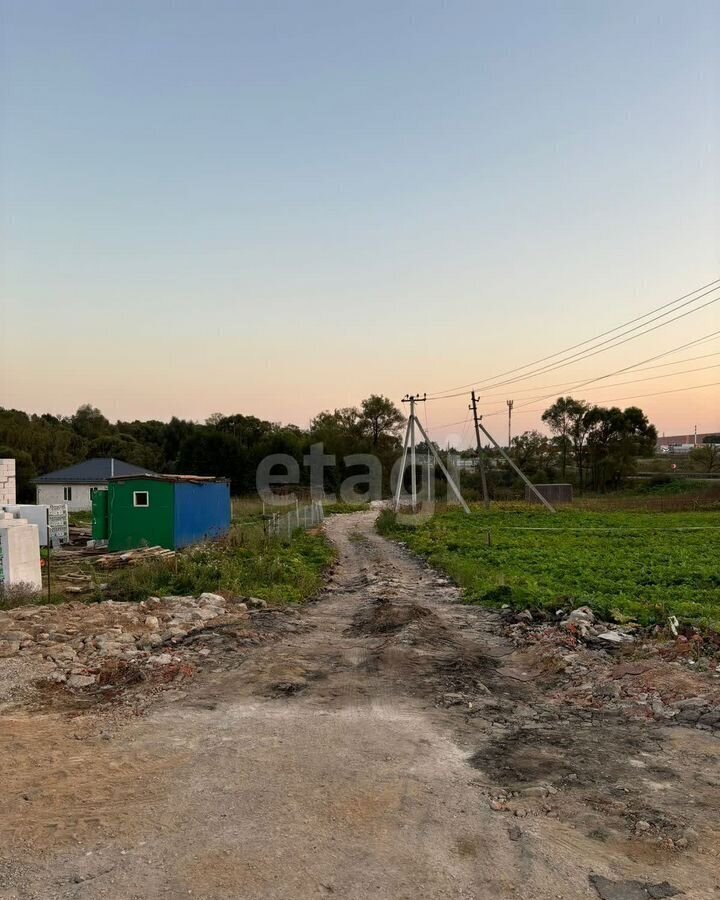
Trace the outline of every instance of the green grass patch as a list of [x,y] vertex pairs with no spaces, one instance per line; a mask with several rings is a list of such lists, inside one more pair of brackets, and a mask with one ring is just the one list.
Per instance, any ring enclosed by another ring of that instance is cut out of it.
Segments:
[[550,610],[589,604],[604,619],[633,620],[646,624],[665,621],[670,614],[702,626],[720,630],[720,512],[649,513],[645,512],[600,512],[564,509],[555,514],[518,505],[486,512],[475,509],[470,516],[452,508],[414,526],[400,521],[391,512],[383,512],[378,520],[378,529],[386,535],[406,542],[410,548],[450,575],[463,589],[466,602]]
[[371,508],[368,503],[349,503],[338,501],[338,502],[324,505],[324,514],[327,516],[333,514],[347,514],[367,511]]
[[323,536],[297,530],[289,541],[267,536],[261,527],[235,527],[227,540],[198,546],[179,553],[170,561],[154,561],[101,575],[107,587],[96,591],[93,600],[110,599],[132,601],[145,600],[148,596],[179,595],[197,595],[203,592],[227,591],[233,595],[258,597],[272,603],[300,603],[316,592],[322,585],[324,572],[334,559],[334,551]]

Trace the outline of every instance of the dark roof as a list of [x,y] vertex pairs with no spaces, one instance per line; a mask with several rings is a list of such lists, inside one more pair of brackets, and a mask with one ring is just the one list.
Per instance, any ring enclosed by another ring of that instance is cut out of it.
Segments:
[[229,479],[220,477],[208,476],[185,475],[165,474],[148,473],[134,474],[130,473],[129,475],[117,475],[110,479],[112,481],[121,481],[130,478],[134,480],[139,479],[143,479],[176,483],[228,483]]
[[136,466],[114,458],[94,458],[84,462],[40,476],[32,480],[36,484],[80,484],[87,483],[91,484],[104,483],[114,476],[132,476],[152,474],[148,469]]

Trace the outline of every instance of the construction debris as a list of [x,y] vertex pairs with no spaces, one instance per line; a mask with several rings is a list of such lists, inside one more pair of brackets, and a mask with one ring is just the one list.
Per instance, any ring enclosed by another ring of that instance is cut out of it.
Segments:
[[[140,603],[107,601],[95,604],[72,601],[65,604],[21,607],[0,612],[0,659],[17,659],[17,664],[0,687],[0,700],[22,700],[48,684],[72,691],[111,691],[121,684],[126,686],[148,681],[158,683],[189,676],[206,659],[216,666],[231,660],[236,664],[238,646],[257,644],[281,630],[294,614],[278,612],[278,624],[264,620],[271,614],[258,606],[252,619],[243,598],[227,598],[215,593],[204,593],[197,597],[151,597]],[[82,573],[70,573],[80,583],[71,585],[83,591]]]
[[165,560],[174,559],[176,552],[159,546],[154,546],[126,551],[119,551],[111,553],[105,553],[95,559],[95,564],[99,569],[110,570],[135,565],[152,560],[160,559]]

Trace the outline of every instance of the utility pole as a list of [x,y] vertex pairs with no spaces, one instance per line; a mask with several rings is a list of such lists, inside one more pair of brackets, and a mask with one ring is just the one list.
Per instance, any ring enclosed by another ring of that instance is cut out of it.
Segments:
[[[418,398],[417,395],[409,395],[408,400],[410,404],[410,417],[409,422],[411,429],[411,482],[412,508],[414,512],[417,503],[416,462],[415,418],[415,403]],[[425,395],[422,401],[425,402]]]
[[483,495],[483,500],[485,509],[489,509],[490,505],[485,468],[484,453],[480,436],[479,427],[479,422],[482,417],[478,417],[477,408],[477,401],[474,389],[471,393],[471,404],[469,408],[473,411],[477,448]]
[[394,510],[398,510],[403,483],[409,445],[411,461],[411,481],[412,505],[414,511],[417,501],[417,490],[415,460],[415,426],[418,428],[437,464],[446,478],[449,486],[463,507],[465,512],[469,514],[470,510],[451,476],[415,413],[415,402],[426,402],[426,395],[408,395],[401,402],[410,404],[410,414],[404,440],[402,461],[394,498]]
[[508,451],[511,447],[512,433],[511,425],[512,415],[512,411],[514,403],[514,400],[507,400],[508,414]]
[[[537,489],[511,458],[492,436],[482,424],[481,420],[475,415],[476,434],[478,429],[482,431],[512,468],[535,495],[538,499],[549,511],[554,513],[556,511],[549,502]],[[475,406],[475,396],[473,391],[471,395],[473,402]]]

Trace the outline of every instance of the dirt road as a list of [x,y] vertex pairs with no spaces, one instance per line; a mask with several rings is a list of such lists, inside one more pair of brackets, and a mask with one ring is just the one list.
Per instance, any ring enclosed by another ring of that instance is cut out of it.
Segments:
[[[338,546],[339,560],[324,591],[276,642],[246,651],[229,670],[206,671],[180,690],[167,690],[147,714],[112,728],[89,715],[18,713],[1,721],[4,810],[0,835],[0,898],[284,898],[477,898],[639,898],[671,895],[665,881],[688,898],[720,898],[720,745],[713,735],[690,728],[669,728],[576,708],[550,698],[560,674],[546,671],[543,659],[509,645],[494,613],[456,604],[457,590],[406,552],[373,533],[373,513],[328,519],[327,532]],[[625,883],[613,888],[591,876],[656,885],[651,889]]]

